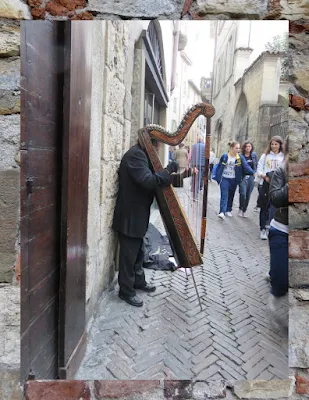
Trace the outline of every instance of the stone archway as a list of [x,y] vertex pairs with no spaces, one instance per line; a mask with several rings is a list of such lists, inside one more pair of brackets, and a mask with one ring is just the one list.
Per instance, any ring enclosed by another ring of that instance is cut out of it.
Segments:
[[248,105],[246,97],[246,95],[242,92],[240,96],[236,107],[234,119],[233,124],[233,138],[239,142],[241,145],[248,137]]

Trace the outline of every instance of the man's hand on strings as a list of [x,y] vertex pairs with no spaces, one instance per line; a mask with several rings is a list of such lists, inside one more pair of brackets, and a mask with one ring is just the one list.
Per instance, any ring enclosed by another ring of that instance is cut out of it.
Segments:
[[170,173],[168,174],[176,173],[178,170],[178,163],[175,161],[173,161],[169,163],[165,169]]
[[194,174],[198,174],[199,172],[199,170],[195,167],[192,168],[192,173]]

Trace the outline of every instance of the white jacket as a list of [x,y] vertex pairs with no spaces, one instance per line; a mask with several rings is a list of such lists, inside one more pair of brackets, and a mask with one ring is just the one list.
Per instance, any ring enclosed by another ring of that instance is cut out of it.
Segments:
[[[277,154],[276,154],[271,151],[270,153],[266,155],[265,153],[261,156],[258,163],[257,172],[257,177],[261,177],[262,173],[264,175],[268,172],[274,171],[275,170],[284,163],[284,155],[281,151]],[[259,182],[260,185],[262,185],[264,180],[262,177]]]

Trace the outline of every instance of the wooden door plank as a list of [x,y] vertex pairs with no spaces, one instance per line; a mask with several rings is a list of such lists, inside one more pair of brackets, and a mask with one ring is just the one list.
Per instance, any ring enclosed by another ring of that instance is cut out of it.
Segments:
[[63,60],[61,56],[63,24],[49,21],[39,21],[35,22],[22,22],[21,27],[21,265],[21,381],[27,379],[31,371],[37,379],[58,378],[58,322],[59,300],[60,248],[61,164],[62,115],[63,67]]
[[87,226],[88,196],[89,157],[92,68],[91,40],[92,36],[91,23],[84,21],[74,21],[67,27],[65,53],[64,110],[65,119],[64,124],[62,201],[62,238],[61,243],[62,247],[60,309],[60,336],[59,361],[61,378],[72,378],[81,358],[81,354],[85,351],[85,300],[86,278]]

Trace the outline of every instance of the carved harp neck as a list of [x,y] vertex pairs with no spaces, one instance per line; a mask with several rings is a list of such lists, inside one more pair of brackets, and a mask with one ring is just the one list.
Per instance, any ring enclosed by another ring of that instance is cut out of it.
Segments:
[[170,133],[162,127],[158,125],[147,125],[145,128],[149,134],[151,138],[152,138],[172,146],[176,146],[183,141],[194,122],[198,116],[203,115],[206,117],[211,117],[214,115],[215,111],[214,107],[209,103],[203,102],[204,103],[199,103],[193,106],[187,111],[182,120],[175,133]]

